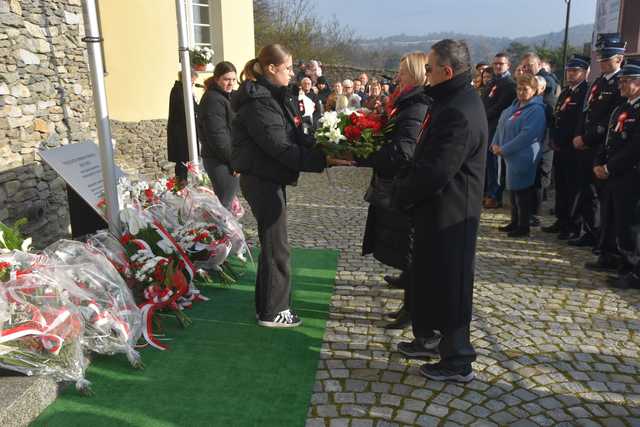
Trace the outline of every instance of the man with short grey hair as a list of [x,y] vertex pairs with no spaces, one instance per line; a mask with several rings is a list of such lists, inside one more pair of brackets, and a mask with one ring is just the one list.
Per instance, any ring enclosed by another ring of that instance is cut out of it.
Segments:
[[441,357],[438,363],[422,365],[420,373],[429,379],[467,382],[475,378],[471,365],[477,356],[470,342],[470,328],[474,279],[474,263],[483,192],[488,133],[486,117],[482,101],[470,83],[472,79],[470,57],[467,45],[461,41],[445,39],[432,46],[426,68],[431,85],[425,91],[434,101],[422,124],[412,165],[394,184],[394,202],[399,209],[409,212],[414,228],[414,240],[411,276],[412,304],[410,308],[414,341],[400,343],[397,350],[408,358]]

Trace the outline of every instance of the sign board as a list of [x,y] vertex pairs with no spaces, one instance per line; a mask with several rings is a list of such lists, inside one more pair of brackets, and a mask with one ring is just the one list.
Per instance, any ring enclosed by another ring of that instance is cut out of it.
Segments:
[[[71,144],[48,150],[43,150],[39,151],[39,156],[46,162],[98,213],[102,216],[105,214],[98,208],[98,204],[103,197],[104,189],[100,158],[98,147],[95,143],[88,141],[89,142]],[[126,175],[116,166],[116,179]]]
[[619,25],[621,5],[621,0],[597,0],[595,25],[593,39],[593,48],[595,51],[595,43],[597,39],[597,34],[604,33],[615,33],[619,31]]

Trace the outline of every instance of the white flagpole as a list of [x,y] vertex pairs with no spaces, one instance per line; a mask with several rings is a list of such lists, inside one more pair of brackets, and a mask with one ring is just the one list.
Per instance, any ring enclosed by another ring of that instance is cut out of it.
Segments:
[[176,11],[178,28],[179,51],[181,67],[182,82],[186,121],[189,153],[189,160],[194,166],[198,166],[199,161],[198,158],[197,139],[193,101],[193,94],[191,82],[191,72],[187,34],[186,13],[185,4],[184,0],[176,0]]
[[96,6],[96,0],[83,0],[83,14],[85,30],[85,41],[87,45],[90,74],[92,88],[101,165],[104,188],[104,194],[106,205],[106,218],[111,232],[116,236],[120,236],[121,230],[119,215],[119,204],[117,194],[116,174],[114,161],[111,129],[109,120],[104,78],[104,65],[102,59],[101,48],[102,38],[99,31],[99,24]]

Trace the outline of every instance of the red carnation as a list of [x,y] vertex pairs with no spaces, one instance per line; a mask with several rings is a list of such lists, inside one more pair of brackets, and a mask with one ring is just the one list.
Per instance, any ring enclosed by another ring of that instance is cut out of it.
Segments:
[[153,191],[150,189],[146,189],[144,192],[146,197],[148,201],[152,201],[154,196]]
[[344,135],[350,140],[356,140],[360,139],[362,132],[362,131],[359,127],[351,125],[345,127],[344,131]]
[[122,245],[127,245],[134,237],[132,234],[128,233],[126,233],[121,237],[120,241]]
[[0,269],[7,269],[11,267],[10,263],[6,262],[0,262]]
[[171,191],[174,189],[175,185],[175,177],[172,177],[167,181],[166,186],[167,190]]

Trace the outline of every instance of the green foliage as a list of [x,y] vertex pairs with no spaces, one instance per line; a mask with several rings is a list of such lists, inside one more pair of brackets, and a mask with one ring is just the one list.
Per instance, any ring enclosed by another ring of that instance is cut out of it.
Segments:
[[26,239],[21,235],[20,229],[28,222],[26,218],[21,218],[14,223],[11,227],[4,224],[5,223],[0,222],[0,249],[17,250],[24,250],[23,245]]

